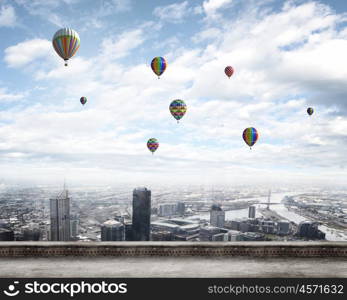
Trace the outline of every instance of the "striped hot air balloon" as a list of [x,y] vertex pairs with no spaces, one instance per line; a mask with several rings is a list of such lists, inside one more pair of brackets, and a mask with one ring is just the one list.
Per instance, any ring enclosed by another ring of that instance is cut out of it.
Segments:
[[152,152],[152,154],[158,149],[159,145],[159,143],[157,139],[155,138],[150,138],[147,143],[147,148],[150,149],[148,150]]
[[225,71],[225,73],[229,78],[230,80],[230,78],[233,74],[234,73],[234,69],[230,66],[227,66],[224,71]]
[[255,144],[259,136],[257,130],[255,128],[251,127],[247,128],[243,131],[243,138],[245,142],[251,148]]
[[177,124],[182,117],[183,117],[187,110],[187,107],[184,101],[182,100],[177,99],[172,101],[169,107],[170,112],[172,115],[177,121]]
[[160,78],[160,74],[161,76],[165,70],[167,66],[167,62],[166,62],[165,58],[161,57],[154,57],[151,63],[151,67],[154,73]]
[[310,107],[306,109],[308,110],[307,111],[308,115],[310,115],[310,116],[314,113],[314,109]]
[[80,40],[79,36],[77,32],[70,28],[63,28],[59,30],[58,30],[55,34],[52,41],[54,49],[60,57],[64,59],[65,63],[65,66],[68,66],[67,61],[76,53],[80,46]]

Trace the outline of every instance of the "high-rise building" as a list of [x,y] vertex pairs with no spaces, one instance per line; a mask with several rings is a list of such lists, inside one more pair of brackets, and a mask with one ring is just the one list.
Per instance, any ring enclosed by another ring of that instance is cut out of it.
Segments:
[[249,212],[248,217],[254,219],[256,214],[256,207],[252,205],[252,206],[249,207]]
[[72,240],[76,240],[78,239],[79,231],[79,219],[78,215],[72,215],[70,219],[70,226],[71,238]]
[[183,216],[185,213],[185,203],[183,202],[178,202],[177,205],[177,214],[181,216]]
[[133,204],[132,219],[133,241],[150,241],[150,227],[151,205],[151,191],[146,188],[136,188],[133,192]]
[[101,227],[101,240],[104,241],[124,241],[125,239],[125,226],[121,223],[115,220],[109,220],[105,222],[104,222]]
[[50,241],[68,241],[71,239],[70,224],[70,199],[68,193],[68,189],[67,191],[64,186],[64,190],[56,198],[50,199]]
[[213,204],[211,208],[210,215],[210,222],[211,226],[220,227],[218,228],[223,228],[225,223],[225,211],[222,210],[220,206],[221,205]]
[[175,204],[170,203],[167,203],[159,205],[159,208],[158,215],[162,217],[169,217],[175,215],[177,211],[177,205]]
[[128,241],[133,241],[133,236],[132,225],[132,221],[130,220],[124,220],[125,232],[125,240]]

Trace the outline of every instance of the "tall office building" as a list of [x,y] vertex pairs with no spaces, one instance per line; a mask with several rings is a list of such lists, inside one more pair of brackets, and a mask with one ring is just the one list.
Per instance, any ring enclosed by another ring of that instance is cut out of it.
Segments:
[[70,218],[70,226],[71,238],[72,240],[76,240],[78,239],[79,231],[79,216],[77,215],[72,215]]
[[211,208],[210,215],[210,222],[211,226],[220,227],[218,228],[223,228],[225,223],[225,211],[222,210],[220,206],[221,205],[213,204]]
[[177,206],[176,204],[172,204],[167,203],[159,205],[159,207],[158,216],[165,217],[169,217],[175,215],[177,211]]
[[181,216],[183,216],[185,213],[185,203],[183,202],[178,202],[177,205],[177,214]]
[[101,227],[101,241],[124,241],[125,239],[125,227],[122,223],[115,220],[109,220],[105,222],[104,222]]
[[150,241],[150,226],[151,204],[151,191],[146,188],[136,188],[133,192],[133,202],[132,221],[133,241]]
[[64,189],[59,196],[50,200],[50,241],[68,241],[71,239],[70,226],[70,199],[67,191],[64,186]]
[[249,207],[249,212],[248,217],[254,219],[256,214],[256,207],[252,205],[252,206]]

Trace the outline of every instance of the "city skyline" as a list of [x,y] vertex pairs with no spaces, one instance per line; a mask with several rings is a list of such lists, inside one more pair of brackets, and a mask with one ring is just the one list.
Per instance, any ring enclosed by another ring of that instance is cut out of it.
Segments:
[[[347,67],[345,57],[347,46],[345,16],[347,4],[340,1],[270,1],[236,0],[162,1],[148,2],[129,0],[82,1],[78,0],[42,1],[5,0],[0,2],[0,34],[3,42],[0,48],[0,179],[13,182],[54,183],[65,178],[74,185],[78,182],[104,184],[121,182],[143,185],[154,183],[223,184],[265,183],[272,184],[343,185],[347,179],[345,149],[347,145],[346,89]],[[82,46],[66,68],[54,51],[51,40],[55,32],[64,25],[74,28],[80,35]],[[189,109],[178,125],[169,112],[169,103],[176,98],[184,99]],[[167,69],[159,81],[150,68],[150,62],[154,56],[164,56],[168,62]],[[256,127],[260,138],[251,151],[242,140],[243,129],[252,126]],[[146,146],[146,141],[152,137],[158,138],[160,147],[152,157]],[[236,71],[230,79],[225,76],[224,67],[231,64]],[[314,114],[308,117],[306,107],[314,107]],[[88,101],[83,107],[78,100],[84,95]]]

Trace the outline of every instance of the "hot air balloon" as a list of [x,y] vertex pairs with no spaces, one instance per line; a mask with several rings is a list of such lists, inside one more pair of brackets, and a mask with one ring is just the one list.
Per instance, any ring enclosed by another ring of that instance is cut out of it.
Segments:
[[160,74],[161,76],[165,70],[167,66],[167,64],[166,60],[162,57],[154,57],[151,63],[151,67],[154,73],[160,78]]
[[233,74],[234,73],[234,69],[230,66],[227,66],[224,71],[225,71],[225,73],[229,78],[230,80],[230,78]]
[[159,146],[159,144],[157,140],[158,139],[152,138],[150,138],[147,143],[147,146],[150,152],[151,150],[152,154],[156,151]]
[[80,46],[80,40],[79,36],[77,32],[70,28],[63,28],[59,30],[55,33],[55,34],[52,41],[54,49],[60,57],[64,59],[65,63],[65,66],[68,66],[67,61],[76,53]]
[[255,128],[251,127],[247,128],[243,131],[243,138],[246,144],[250,146],[250,149],[256,142],[259,136],[257,130]]
[[310,107],[306,109],[308,110],[307,111],[308,115],[310,115],[310,116],[314,113],[314,109]]
[[87,103],[87,98],[85,97],[81,97],[80,100],[81,104],[84,105]]
[[172,115],[177,121],[177,124],[182,117],[183,117],[187,110],[187,108],[185,102],[182,100],[177,99],[172,101],[169,107],[170,111]]

